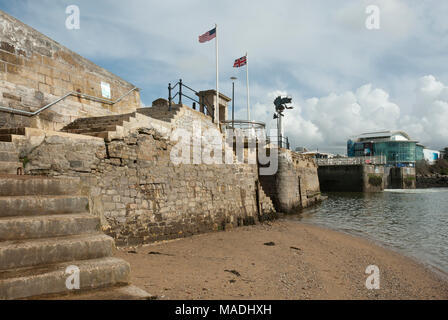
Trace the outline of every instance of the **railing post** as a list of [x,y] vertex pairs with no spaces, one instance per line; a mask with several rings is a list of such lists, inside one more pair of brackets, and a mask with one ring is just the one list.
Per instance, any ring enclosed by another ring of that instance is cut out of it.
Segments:
[[194,111],[195,109],[196,111],[196,102],[193,102],[193,107],[192,105]]
[[170,82],[168,88],[169,94],[168,98],[169,102],[169,111],[171,111],[172,101],[172,91],[171,84]]
[[179,105],[183,104],[182,103],[182,79],[180,79],[179,82]]

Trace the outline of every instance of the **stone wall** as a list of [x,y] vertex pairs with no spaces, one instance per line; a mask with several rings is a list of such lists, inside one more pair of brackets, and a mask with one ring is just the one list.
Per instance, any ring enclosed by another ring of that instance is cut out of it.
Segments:
[[385,176],[386,182],[385,188],[394,189],[415,189],[417,184],[416,177],[416,172],[415,168],[388,168],[387,173]]
[[279,149],[279,155],[278,170],[276,174],[271,176],[260,176],[260,180],[264,189],[267,194],[273,201],[277,211],[285,213],[294,213],[303,208],[308,207],[320,200],[320,188],[317,173],[317,166],[315,160],[313,159],[285,149]]
[[[268,215],[275,211],[270,200],[258,186],[258,165],[241,164],[223,165],[174,165],[169,157],[174,144],[153,129],[141,129],[134,131],[121,139],[105,142],[100,139],[68,134],[52,135],[42,132],[40,139],[35,135],[33,146],[22,147],[22,154],[26,153],[28,163],[25,168],[26,173],[69,176],[80,176],[84,182],[83,193],[90,197],[90,212],[101,217],[104,231],[114,237],[119,245],[135,245],[160,240],[182,237],[202,232],[222,230],[238,226],[256,223],[262,215]],[[77,137],[83,137],[82,141]]]
[[[134,86],[73,52],[0,10],[0,106],[34,112],[43,106],[56,100],[71,91],[102,98],[101,81],[110,84],[111,100],[115,100],[133,88]],[[12,114],[0,111],[0,128],[7,127],[30,127],[53,130],[59,130],[65,125],[81,117],[101,116],[110,114],[134,112],[140,105],[140,98],[138,90],[134,92],[115,105],[110,105],[72,96],[43,112],[38,116],[30,117]]]

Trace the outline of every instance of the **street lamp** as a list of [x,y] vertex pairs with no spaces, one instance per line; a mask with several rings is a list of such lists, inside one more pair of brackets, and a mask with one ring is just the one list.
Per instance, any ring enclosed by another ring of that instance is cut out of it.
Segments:
[[230,79],[232,80],[232,127],[233,131],[235,129],[234,126],[234,94],[235,84],[235,80],[237,80],[237,77],[232,76]]

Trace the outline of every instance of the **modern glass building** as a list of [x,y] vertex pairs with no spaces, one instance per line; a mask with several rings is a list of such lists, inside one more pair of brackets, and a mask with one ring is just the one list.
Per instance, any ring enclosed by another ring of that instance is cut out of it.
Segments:
[[388,165],[402,167],[414,167],[416,161],[423,159],[423,146],[418,144],[418,141],[412,140],[407,133],[400,131],[383,131],[381,132],[365,133],[349,140],[347,144],[347,153],[349,157],[372,156],[385,156]]

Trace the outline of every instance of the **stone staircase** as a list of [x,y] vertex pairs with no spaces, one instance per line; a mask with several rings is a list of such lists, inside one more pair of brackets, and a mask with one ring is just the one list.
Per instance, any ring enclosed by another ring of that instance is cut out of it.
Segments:
[[181,109],[181,105],[172,105],[171,111],[168,110],[168,106],[155,106],[148,108],[142,108],[137,111],[137,112],[145,115],[154,119],[155,119],[166,122],[170,122],[174,119]]
[[80,272],[80,289],[75,292],[84,292],[88,290],[128,285],[130,268],[127,262],[113,257],[114,240],[100,232],[100,220],[89,214],[88,199],[78,194],[78,180],[70,178],[52,178],[36,176],[17,176],[1,175],[0,180],[0,299],[17,299],[44,296],[54,294],[69,294],[74,292],[66,288],[66,281],[70,274],[66,274],[67,266],[76,266]]
[[14,144],[10,142],[12,142],[15,135],[24,135],[24,128],[20,128],[18,129],[0,129],[0,174],[17,174],[18,169],[21,168],[23,171],[23,165],[19,159],[19,154],[16,149]]
[[110,132],[115,132],[123,128],[125,124],[130,122],[135,119],[136,113],[133,113],[118,115],[98,117],[82,118],[76,120],[62,129],[61,131],[69,133],[88,135],[108,139],[110,135]]
[[98,117],[82,118],[76,120],[62,129],[61,131],[69,133],[87,135],[102,138],[108,141],[122,137],[130,130],[142,127],[153,127],[163,132],[167,132],[170,123],[180,111],[181,107],[173,105],[172,111],[168,111],[167,107],[155,107],[139,109],[135,112],[127,114]]

